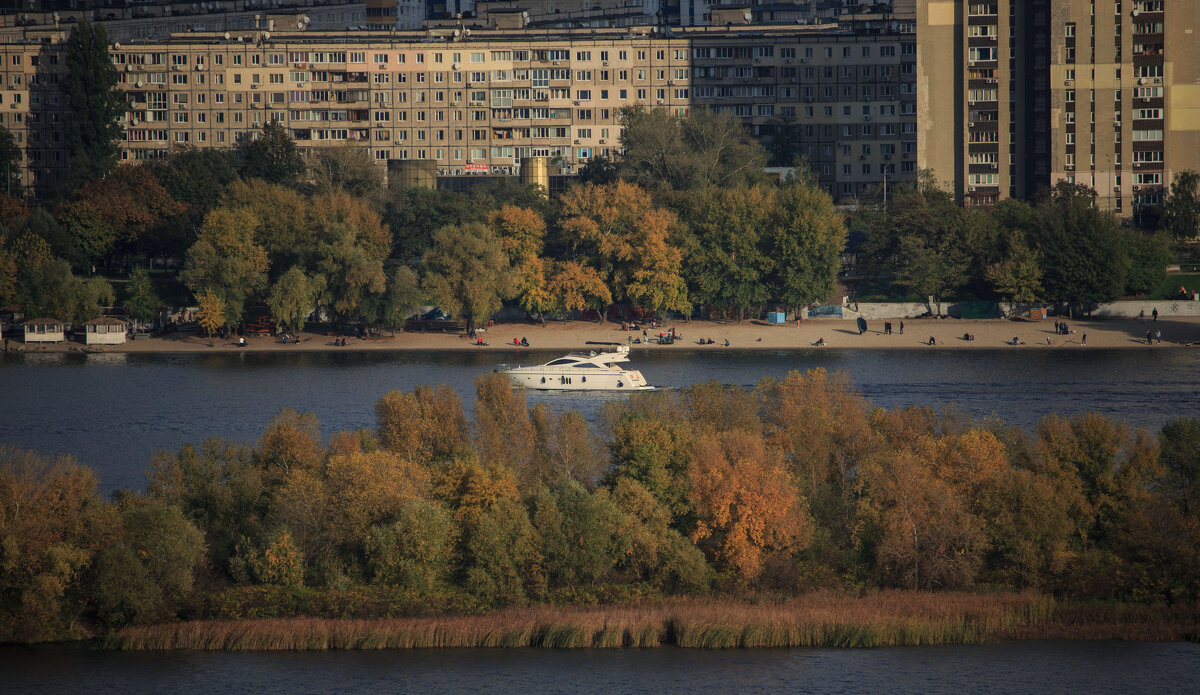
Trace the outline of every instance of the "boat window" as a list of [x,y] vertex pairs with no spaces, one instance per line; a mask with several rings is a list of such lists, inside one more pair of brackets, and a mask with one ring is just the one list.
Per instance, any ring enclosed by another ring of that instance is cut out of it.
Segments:
[[576,365],[579,368],[602,368],[598,365],[593,363],[580,363]]
[[547,363],[547,366],[552,366],[572,364],[576,363],[576,359],[566,358],[561,358]]

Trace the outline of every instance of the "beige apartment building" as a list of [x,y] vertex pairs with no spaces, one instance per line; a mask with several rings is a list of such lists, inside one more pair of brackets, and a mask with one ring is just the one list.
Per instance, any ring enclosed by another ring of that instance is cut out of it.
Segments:
[[938,179],[951,185],[966,204],[991,204],[1006,196],[1025,198],[1058,181],[1070,181],[1095,188],[1100,206],[1126,216],[1138,215],[1142,208],[1160,203],[1173,175],[1186,169],[1200,169],[1200,3],[1193,0],[919,0],[917,13],[919,121],[922,167],[932,169]]
[[[735,116],[768,143],[783,131],[795,146],[789,154],[807,157],[823,185],[839,200],[852,202],[890,182],[915,174],[917,166],[916,49],[912,33],[831,24],[799,27],[750,26],[657,31],[652,28],[524,31],[433,29],[413,33],[195,32],[162,40],[113,45],[110,52],[131,106],[124,124],[123,158],[133,162],[163,157],[173,149],[187,146],[231,148],[244,138],[256,137],[265,121],[279,120],[302,148],[363,147],[382,168],[391,160],[432,160],[443,175],[516,173],[524,158],[553,157],[568,173],[619,148],[619,109],[636,104],[664,107],[681,117],[702,106]],[[12,130],[27,152],[28,184],[38,191],[51,190],[65,179],[68,163],[60,132],[64,109],[57,82],[64,69],[60,43],[31,43],[1,45],[0,124]]]

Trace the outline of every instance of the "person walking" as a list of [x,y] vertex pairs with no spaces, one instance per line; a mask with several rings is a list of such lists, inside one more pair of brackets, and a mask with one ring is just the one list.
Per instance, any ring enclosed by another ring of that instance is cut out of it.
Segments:
[[1152,309],[1152,315],[1153,321],[1155,321],[1156,323],[1159,314],[1157,308]]
[[1159,344],[1161,344],[1161,329],[1157,329],[1155,333],[1156,341]]
[[1087,335],[1082,333],[1081,338],[1081,346],[1086,346],[1086,341]]
[[1152,331],[1148,329],[1146,332],[1146,344],[1148,345],[1152,344]]
[[904,334],[904,322],[901,320],[899,323],[899,334],[902,335]]

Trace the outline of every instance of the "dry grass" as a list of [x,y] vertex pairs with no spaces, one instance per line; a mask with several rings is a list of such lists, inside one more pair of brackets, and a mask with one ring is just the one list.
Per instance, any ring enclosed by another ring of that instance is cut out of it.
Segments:
[[354,620],[304,618],[191,622],[128,628],[109,637],[107,647],[119,649],[292,650],[478,647],[613,648],[670,645],[693,648],[814,647],[865,647],[969,643],[1013,637],[1107,638],[1126,621],[1137,629],[1131,634],[1139,639],[1180,639],[1197,632],[1197,610],[1173,614],[1170,620],[1152,609],[1136,614],[1061,612],[1049,598],[1031,594],[928,593],[883,591],[859,599],[822,592],[780,602],[745,603],[683,599],[629,607],[534,607],[504,610],[480,616]]
[[1057,605],[1052,599],[1034,594],[925,593],[901,591],[884,591],[858,598],[822,592],[779,602],[740,603],[729,601],[679,599],[632,607],[535,607],[501,610],[486,615],[362,620],[303,618],[188,622],[126,629],[109,637],[106,647],[127,650],[191,649],[236,651],[491,647],[598,648],[675,646],[693,648],[825,647],[869,647],[975,643],[999,639],[1109,639],[1172,640],[1195,639],[1200,633],[1200,606]]

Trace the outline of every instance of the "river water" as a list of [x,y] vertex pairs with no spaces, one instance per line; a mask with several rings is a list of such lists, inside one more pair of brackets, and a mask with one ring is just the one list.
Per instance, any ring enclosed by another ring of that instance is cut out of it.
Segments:
[[0,692],[16,695],[253,693],[257,695],[311,693],[331,695],[369,693],[638,693],[668,695],[675,693],[812,693],[1091,694],[1193,694],[1200,691],[1200,645],[1183,643],[1068,642],[1043,641],[961,646],[869,649],[778,649],[709,651],[669,648],[642,650],[563,650],[497,649],[260,653],[162,652],[124,653],[100,652],[72,646],[0,647]]
[[[32,448],[44,453],[72,454],[96,470],[104,491],[142,488],[152,452],[215,436],[254,443],[270,419],[285,407],[317,415],[324,434],[374,425],[373,403],[390,389],[409,389],[422,384],[446,383],[460,392],[470,413],[474,378],[503,362],[540,363],[558,353],[528,350],[519,352],[372,352],[164,354],[6,354],[0,357],[0,382],[5,386],[0,403],[0,443]],[[1031,428],[1042,416],[1054,412],[1069,415],[1095,410],[1155,430],[1172,417],[1200,417],[1200,350],[974,350],[968,351],[904,350],[653,350],[634,351],[632,362],[657,387],[677,387],[709,380],[751,386],[764,377],[782,377],[794,369],[845,370],[873,403],[888,408],[912,404],[957,408],[973,416],[995,415],[1012,424]],[[578,409],[591,418],[602,403],[625,394],[565,392],[529,392],[529,404],[543,400],[556,410]]]

